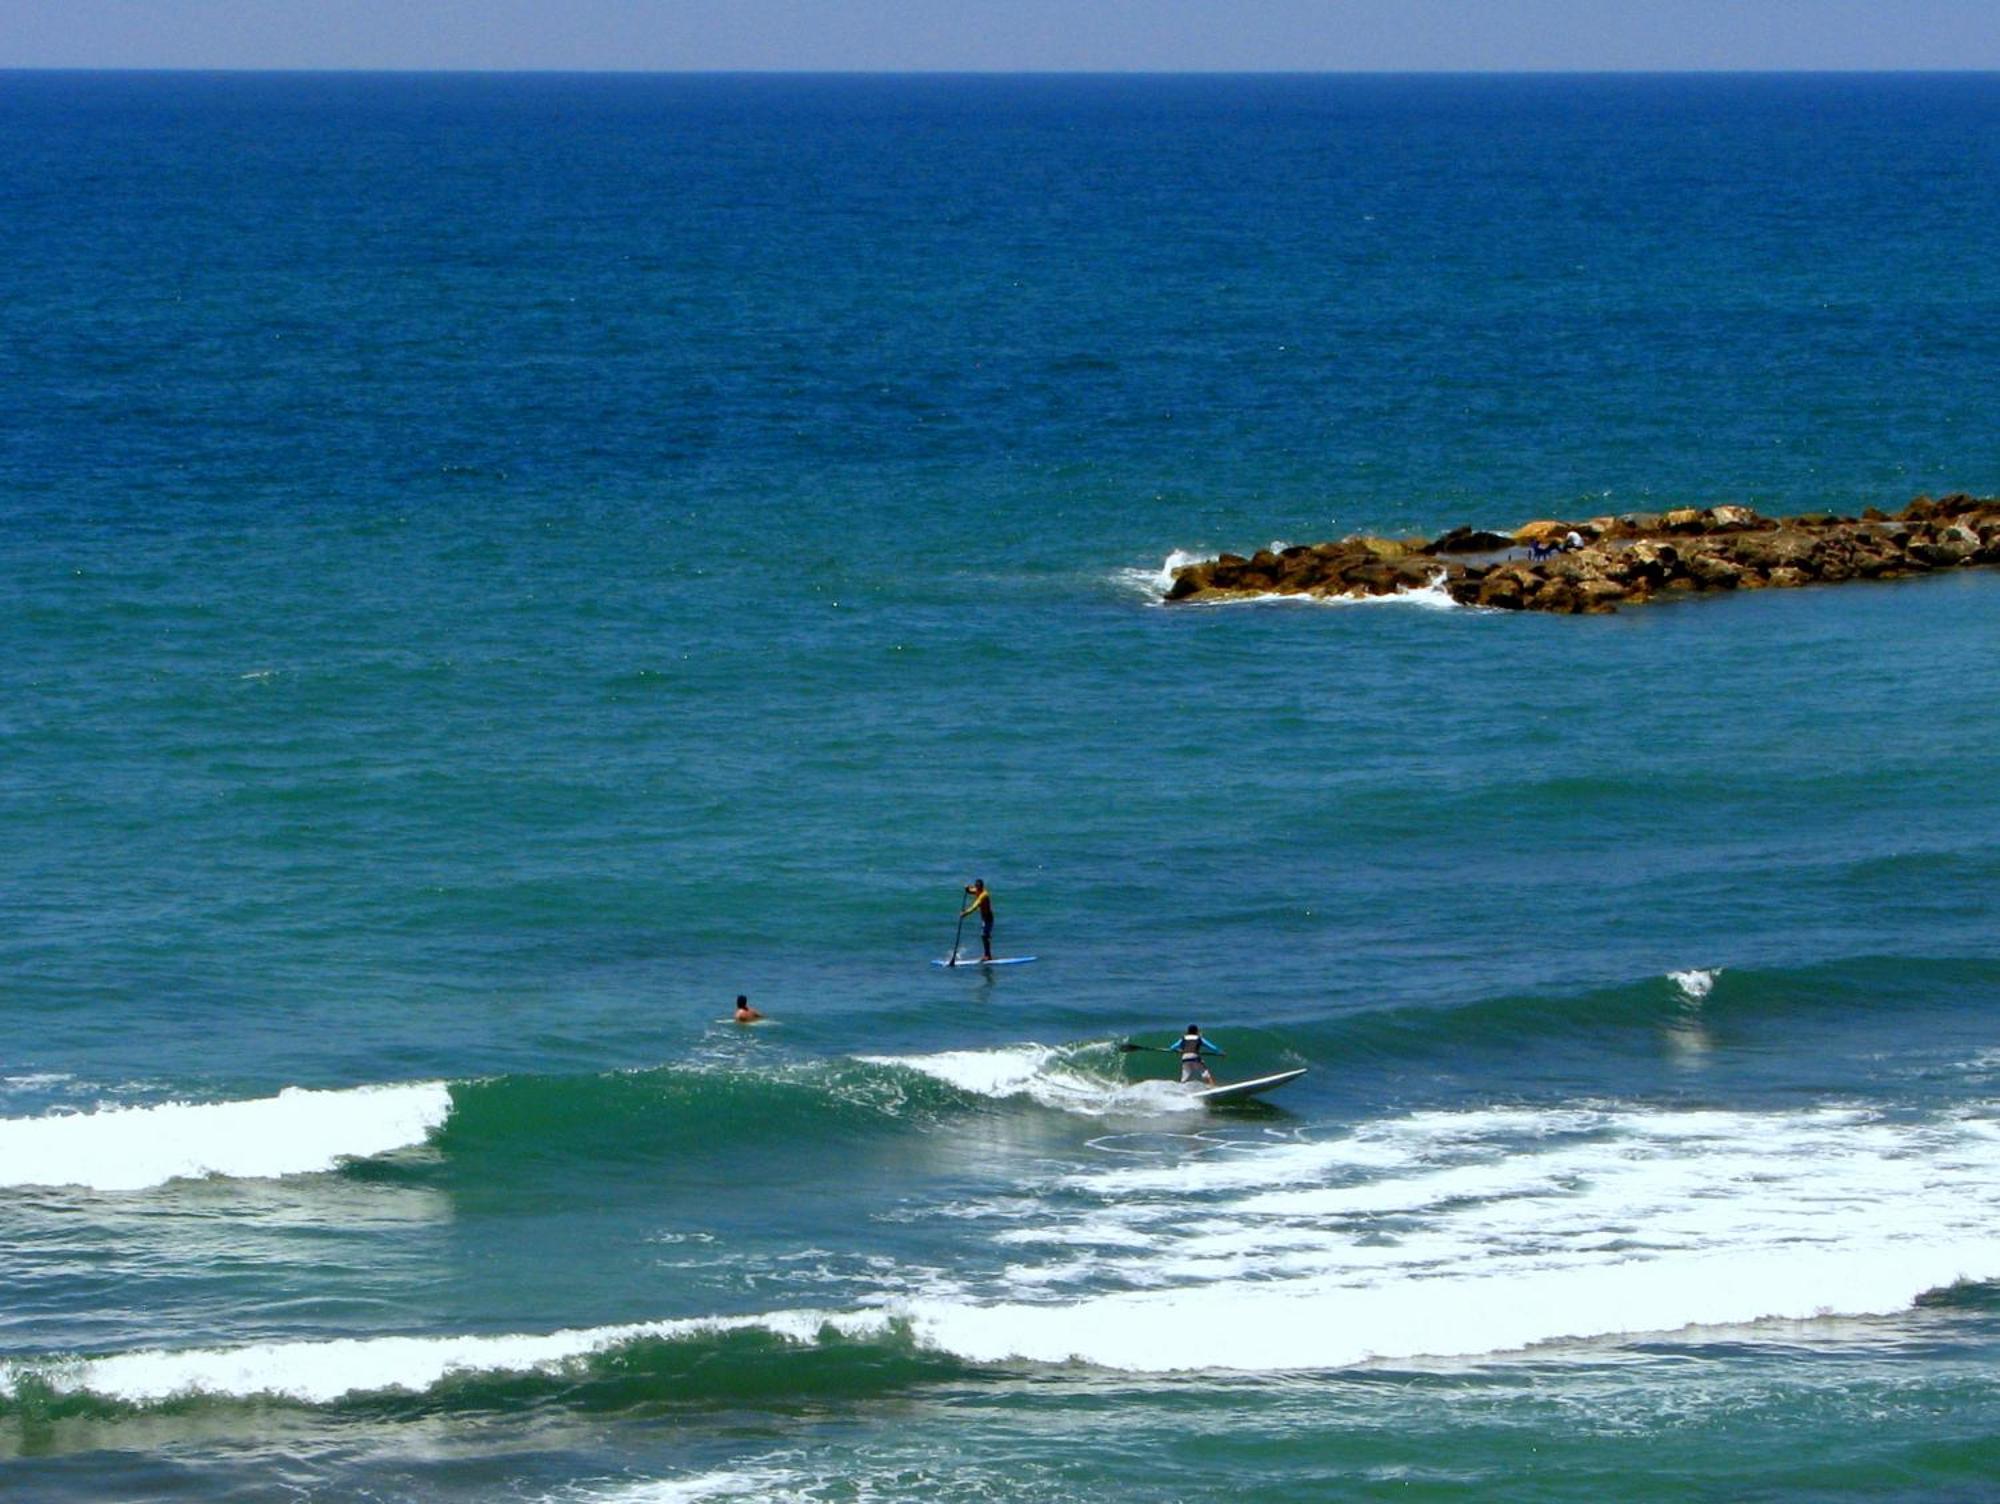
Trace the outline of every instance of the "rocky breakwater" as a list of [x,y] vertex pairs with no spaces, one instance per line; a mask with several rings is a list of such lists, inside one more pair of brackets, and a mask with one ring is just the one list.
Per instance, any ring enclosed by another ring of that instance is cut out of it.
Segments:
[[1439,587],[1463,605],[1570,613],[1603,613],[1665,595],[1896,578],[1963,566],[2000,565],[2000,499],[1955,494],[1939,499],[1921,497],[1893,516],[1872,507],[1857,518],[1817,513],[1774,519],[1734,504],[1568,521],[1540,520],[1506,534],[1458,528],[1435,539],[1362,537],[1242,556],[1230,554],[1177,569],[1165,598],[1170,604],[1267,596],[1364,597]]

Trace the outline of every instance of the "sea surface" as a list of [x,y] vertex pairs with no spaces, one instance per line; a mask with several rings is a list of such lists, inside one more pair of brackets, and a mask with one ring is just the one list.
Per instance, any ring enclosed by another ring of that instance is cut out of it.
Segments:
[[[1162,607],[1167,564],[1228,549],[1738,501],[1775,515],[2000,488],[2000,77],[1022,78],[101,75],[0,73],[0,1492],[14,1500],[707,1502],[1972,1499],[2000,1496],[2000,572],[1698,599],[1576,620],[1456,608],[1435,590],[1377,603]],[[1308,1068],[1261,1107],[1210,1112],[1181,1094],[1165,1046],[1192,1020],[1220,1047],[1223,1078]],[[1007,971],[941,970],[971,878],[991,884]],[[742,992],[770,1021],[724,1022]]]

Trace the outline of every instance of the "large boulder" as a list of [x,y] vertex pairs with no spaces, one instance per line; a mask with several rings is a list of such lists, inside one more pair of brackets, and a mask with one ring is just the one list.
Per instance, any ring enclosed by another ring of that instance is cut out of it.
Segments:
[[1432,554],[1494,552],[1512,547],[1514,540],[1510,535],[1462,526],[1453,529],[1427,545],[1423,551]]
[[1575,585],[1574,589],[1582,611],[1594,614],[1607,614],[1615,611],[1619,602],[1627,599],[1630,593],[1624,586],[1605,578],[1584,579]]
[[1576,614],[1584,610],[1584,602],[1576,587],[1568,580],[1553,579],[1544,581],[1528,600],[1528,604],[1534,609],[1559,614]]
[[1773,525],[1771,530],[1735,535],[1729,541],[1729,556],[1744,566],[1766,572],[1779,568],[1803,568],[1812,554],[1818,540],[1798,529]]
[[1950,567],[1968,562],[1980,549],[1980,536],[1970,528],[1954,523],[1932,534],[1913,540],[1908,546],[1908,553],[1921,562],[1936,567]]
[[1762,516],[1750,508],[1738,505],[1721,505],[1709,509],[1707,520],[1708,530],[1712,532],[1737,532],[1763,529],[1778,526],[1775,522]]
[[1525,609],[1532,593],[1544,583],[1540,576],[1524,564],[1515,563],[1492,569],[1479,581],[1475,599],[1478,605],[1506,609]]
[[1513,537],[1515,542],[1522,544],[1543,543],[1562,540],[1571,531],[1575,530],[1572,524],[1550,519],[1538,519],[1523,525],[1515,530]]
[[1734,589],[1742,582],[1745,572],[1742,566],[1731,561],[1713,549],[1701,548],[1688,551],[1682,557],[1687,575],[1702,589]]

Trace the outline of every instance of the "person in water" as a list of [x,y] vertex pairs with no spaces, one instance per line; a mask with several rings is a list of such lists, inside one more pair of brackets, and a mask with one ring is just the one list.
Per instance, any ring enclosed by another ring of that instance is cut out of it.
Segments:
[[735,1006],[734,1021],[740,1023],[750,1023],[762,1020],[764,1015],[750,1005],[746,995],[738,995]]
[[993,959],[992,942],[994,923],[994,913],[991,894],[982,879],[976,878],[964,890],[969,902],[960,914],[961,920],[977,911],[980,917],[982,928],[982,959],[989,962]]
[[1190,1023],[1179,1042],[1178,1049],[1181,1068],[1181,1083],[1186,1084],[1199,1080],[1212,1087],[1217,1084],[1203,1057],[1205,1052],[1225,1057],[1225,1052],[1206,1040],[1197,1024]]

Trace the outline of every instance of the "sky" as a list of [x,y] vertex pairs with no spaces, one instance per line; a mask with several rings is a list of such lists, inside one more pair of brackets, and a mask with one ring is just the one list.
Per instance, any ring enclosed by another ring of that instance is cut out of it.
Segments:
[[0,68],[398,69],[691,71],[1503,71],[2000,69],[2000,0],[0,0]]

